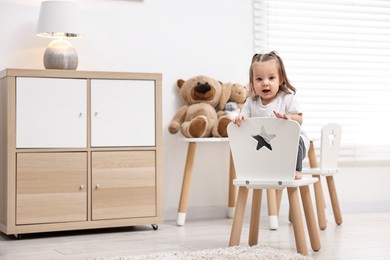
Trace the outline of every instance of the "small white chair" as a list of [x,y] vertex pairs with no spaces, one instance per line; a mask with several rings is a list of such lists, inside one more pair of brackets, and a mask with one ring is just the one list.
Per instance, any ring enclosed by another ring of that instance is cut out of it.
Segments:
[[317,212],[319,227],[323,230],[327,228],[326,220],[325,203],[322,190],[321,181],[321,176],[327,177],[326,178],[335,220],[338,225],[342,224],[342,217],[337,194],[333,177],[339,170],[338,165],[338,159],[340,147],[341,135],[342,130],[340,125],[335,123],[331,123],[322,127],[321,132],[320,157],[319,167],[318,165],[315,153],[313,142],[311,142],[308,153],[310,168],[303,169],[302,174],[308,174],[319,179],[319,182],[314,185],[316,200]]
[[250,246],[258,244],[258,238],[260,215],[262,192],[263,189],[280,189],[287,188],[289,201],[293,216],[292,221],[297,252],[303,255],[308,255],[308,250],[304,230],[298,193],[298,186],[300,190],[309,235],[312,249],[317,252],[320,248],[320,244],[317,225],[314,214],[313,207],[310,195],[309,185],[314,183],[318,180],[312,177],[300,180],[294,180],[299,138],[300,125],[297,122],[283,119],[273,118],[249,118],[239,127],[231,122],[227,128],[230,146],[237,176],[232,183],[239,187],[236,206],[230,237],[229,246],[235,246],[240,244],[241,234],[248,194],[249,189],[253,190],[249,237],[248,242]]

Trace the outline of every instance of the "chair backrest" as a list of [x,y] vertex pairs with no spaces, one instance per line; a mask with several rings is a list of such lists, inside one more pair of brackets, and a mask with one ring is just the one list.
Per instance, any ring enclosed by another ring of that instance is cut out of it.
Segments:
[[322,127],[321,134],[320,158],[320,168],[325,169],[334,169],[338,167],[338,159],[340,147],[341,135],[341,126],[335,123],[331,123]]
[[262,118],[249,118],[239,127],[233,123],[230,123],[227,128],[230,147],[236,172],[237,179],[267,181],[274,181],[293,180],[295,175],[299,138],[300,127],[298,123],[294,121],[276,118]]

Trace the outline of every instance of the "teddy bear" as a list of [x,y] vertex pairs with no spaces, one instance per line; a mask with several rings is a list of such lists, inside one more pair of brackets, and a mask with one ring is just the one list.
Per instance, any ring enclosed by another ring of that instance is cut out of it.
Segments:
[[241,111],[248,95],[247,87],[238,83],[223,83],[223,94],[219,106],[219,111],[217,112],[219,124],[219,127],[217,132],[219,135],[219,137],[227,137],[227,126]]
[[180,96],[185,104],[176,112],[169,125],[168,129],[171,134],[174,134],[181,130],[182,135],[189,138],[211,137],[220,136],[218,132],[218,127],[219,121],[217,113],[219,109],[221,99],[223,92],[228,90],[222,87],[222,83],[215,79],[203,75],[199,75],[185,80],[181,79],[177,80],[177,86],[179,89]]

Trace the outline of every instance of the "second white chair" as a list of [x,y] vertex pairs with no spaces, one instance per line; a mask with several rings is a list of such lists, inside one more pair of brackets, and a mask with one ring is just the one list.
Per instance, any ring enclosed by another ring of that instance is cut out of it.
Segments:
[[339,171],[338,164],[338,160],[341,138],[341,126],[335,123],[331,123],[323,126],[321,130],[320,159],[319,165],[318,165],[315,153],[313,142],[311,142],[308,154],[310,164],[310,168],[303,169],[302,174],[307,174],[317,178],[320,180],[314,185],[316,200],[317,212],[319,227],[323,230],[327,227],[326,219],[325,202],[321,184],[321,176],[326,178],[335,220],[338,225],[342,224],[342,217],[335,185],[333,175]]

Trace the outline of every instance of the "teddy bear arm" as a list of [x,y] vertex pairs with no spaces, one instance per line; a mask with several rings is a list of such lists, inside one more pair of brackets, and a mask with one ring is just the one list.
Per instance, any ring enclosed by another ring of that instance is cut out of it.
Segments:
[[188,106],[184,105],[186,106],[182,106],[176,113],[172,119],[169,125],[169,132],[172,134],[174,134],[178,132],[182,123],[184,122],[185,118],[188,108]]

